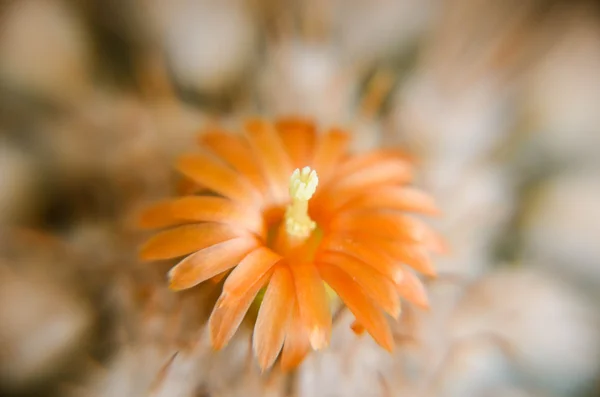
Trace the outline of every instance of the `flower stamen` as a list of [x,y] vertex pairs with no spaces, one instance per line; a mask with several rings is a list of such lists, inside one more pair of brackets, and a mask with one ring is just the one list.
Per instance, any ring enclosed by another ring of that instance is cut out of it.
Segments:
[[287,234],[292,237],[306,239],[316,227],[316,223],[308,216],[308,202],[315,193],[318,182],[318,177],[316,171],[307,166],[302,169],[296,169],[292,174],[290,178],[290,185],[289,190],[292,201],[285,211],[285,225]]

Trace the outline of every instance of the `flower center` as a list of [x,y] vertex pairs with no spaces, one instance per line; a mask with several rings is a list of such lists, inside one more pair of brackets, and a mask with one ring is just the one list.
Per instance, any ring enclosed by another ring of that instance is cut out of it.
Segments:
[[314,194],[318,183],[318,177],[316,171],[307,166],[302,169],[296,169],[290,178],[290,185],[289,189],[291,202],[286,209],[284,218],[286,233],[291,237],[295,239],[304,240],[309,237],[316,227],[316,223],[308,216],[308,203]]
[[[307,166],[301,169],[297,169],[291,174],[289,189],[291,200],[290,204],[286,207],[283,219],[281,217],[281,207],[274,210],[272,214],[266,215],[272,220],[267,239],[267,246],[286,258],[287,263],[291,266],[310,263],[314,261],[315,255],[323,236],[323,231],[308,214],[308,203],[316,191],[318,183],[318,177],[316,171]],[[267,288],[263,287],[259,292],[253,303],[252,310],[255,319]],[[328,296],[332,301],[337,302],[337,294],[324,282]]]

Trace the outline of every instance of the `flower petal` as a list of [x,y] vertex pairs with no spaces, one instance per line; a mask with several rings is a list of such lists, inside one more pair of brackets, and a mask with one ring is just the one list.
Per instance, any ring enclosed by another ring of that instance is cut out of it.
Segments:
[[396,210],[411,212],[417,212],[432,215],[438,215],[439,211],[433,198],[427,194],[415,188],[403,186],[383,186],[372,191],[364,193],[343,205],[342,209],[354,209],[358,208],[365,209],[370,208]]
[[319,255],[316,260],[320,263],[325,263],[336,266],[352,278],[356,283],[360,285],[368,296],[385,311],[393,317],[397,319],[400,314],[400,303],[395,284],[381,273],[377,271],[372,267],[350,256],[332,252]]
[[316,126],[312,122],[298,118],[288,118],[277,121],[276,127],[280,137],[292,161],[293,167],[298,168],[303,168],[311,163],[316,137]]
[[325,282],[335,291],[357,319],[364,327],[378,344],[388,351],[392,351],[394,345],[393,338],[386,319],[382,312],[377,307],[364,293],[358,284],[351,279],[346,273],[334,266],[321,264],[318,269]]
[[207,189],[190,179],[186,177],[182,177],[177,183],[175,188],[177,195],[183,196],[195,194],[203,190]]
[[266,273],[278,262],[283,258],[267,247],[259,247],[246,256],[235,268],[228,277],[223,287],[223,295],[231,295],[233,299],[245,294],[248,286],[252,285]]
[[439,254],[446,254],[450,252],[450,248],[446,240],[435,231],[431,228],[424,224],[422,224],[426,226],[422,230],[422,237],[421,242],[425,248],[434,253]]
[[361,323],[356,320],[354,320],[350,327],[354,333],[358,336],[362,336],[364,334],[365,330],[364,325],[363,327]]
[[425,247],[406,244],[401,244],[384,241],[381,247],[387,251],[391,256],[404,263],[421,273],[428,276],[433,277],[437,277],[437,272]]
[[185,225],[158,233],[147,241],[142,248],[140,252],[140,258],[144,260],[154,260],[169,259],[185,255],[205,248],[224,241],[229,240],[241,234],[233,228],[225,225],[212,223],[199,224]]
[[318,209],[317,214],[325,223],[341,207],[355,198],[362,195],[367,191],[372,191],[379,187],[392,184],[405,183],[410,181],[412,177],[412,169],[409,164],[401,160],[395,159],[387,159],[373,164],[371,166],[360,169],[349,175],[345,175],[340,172],[334,174],[330,183],[325,185],[318,191],[313,199],[314,204]]
[[411,166],[412,161],[407,154],[400,150],[396,149],[380,149],[366,152],[352,156],[343,162],[340,166],[336,168],[336,174],[341,176],[346,175],[351,175],[360,170],[369,167],[386,160],[403,161],[407,166]]
[[[380,252],[392,259],[394,263],[399,262],[406,264],[419,272],[431,277],[435,277],[437,273],[428,254],[426,247],[420,244],[409,243],[383,239],[371,238],[367,235],[354,234],[356,235],[349,234],[348,237],[360,241],[364,246],[373,251]],[[395,281],[398,282],[403,278],[401,274]]]
[[186,196],[178,199],[160,202],[142,212],[139,221],[140,228],[157,228],[192,222],[211,222],[228,224],[245,228],[259,235],[264,234],[264,226],[262,216],[259,211],[245,208],[234,202],[226,198],[211,196]]
[[403,240],[420,244],[425,248],[435,253],[444,254],[449,251],[447,244],[443,238],[427,224],[421,220],[395,211],[379,211],[375,210],[371,211],[367,210],[363,211],[342,212],[333,219],[329,225],[330,231],[346,232],[350,234],[364,234],[367,236],[378,236],[382,238],[396,241]]
[[199,138],[200,143],[214,153],[224,160],[249,180],[263,194],[267,192],[267,184],[247,142],[244,141],[243,137],[230,134],[223,131],[214,131],[203,134]]
[[347,174],[340,172],[336,172],[334,176],[334,182],[327,186],[327,195],[334,196],[342,192],[359,191],[366,188],[384,184],[407,183],[412,179],[412,166],[407,162],[397,159],[386,159],[377,162],[367,167],[361,168],[351,173]]
[[268,286],[262,303],[260,307],[253,336],[253,343],[254,351],[260,366],[263,371],[272,365],[282,348],[289,321],[293,310],[295,293],[292,276],[287,266],[278,266],[274,271]]
[[283,371],[288,371],[298,366],[310,350],[310,343],[307,330],[306,329],[300,313],[298,303],[296,302],[286,334],[281,360],[281,367]]
[[269,279],[271,272],[267,272],[258,280],[249,286],[243,295],[238,297],[238,299],[231,299],[230,295],[222,294],[218,300],[212,313],[209,319],[210,338],[214,349],[218,350],[224,347],[234,335],[255,298],[258,292],[265,284]]
[[307,329],[310,342],[313,349],[318,350],[327,346],[331,335],[332,321],[329,305],[329,300],[324,286],[318,271],[313,263],[294,263],[290,268],[292,272],[300,312],[304,326]]
[[256,204],[260,199],[260,195],[247,179],[235,171],[223,165],[206,155],[199,153],[183,155],[179,158],[176,165],[177,170],[194,181],[211,190],[228,198],[248,204]]
[[231,268],[239,263],[252,249],[256,247],[259,243],[255,238],[249,237],[239,237],[201,250],[187,257],[170,270],[169,274],[170,284],[170,288],[174,290],[180,290],[190,288]]
[[421,280],[411,271],[405,268],[404,276],[402,280],[398,283],[396,285],[397,290],[401,297],[421,308],[425,309],[429,309],[429,302],[427,294]]
[[221,197],[209,196],[188,196],[173,201],[171,207],[171,212],[176,219],[181,219],[187,221],[212,222],[229,224],[233,226],[239,226],[247,229],[259,235],[264,234],[264,226],[262,216],[260,212],[251,208],[245,208],[238,204],[232,201]]
[[403,274],[401,266],[393,259],[377,248],[375,249],[364,243],[364,239],[359,240],[348,236],[336,235],[323,240],[321,247],[321,252],[331,251],[347,255],[355,258],[370,266],[388,278],[395,282],[399,282]]
[[247,122],[245,128],[248,140],[254,155],[255,161],[259,163],[270,187],[271,191],[278,202],[286,202],[289,198],[289,179],[293,171],[292,164],[283,144],[276,132],[274,127],[269,123],[258,119]]
[[171,212],[171,206],[174,200],[166,200],[155,203],[150,206],[143,209],[138,217],[137,224],[140,229],[156,229],[180,224],[185,222],[179,219],[174,218]]
[[332,220],[328,227],[330,231],[348,233],[361,232],[366,234],[394,240],[423,241],[427,229],[430,229],[424,223],[416,220],[401,213],[389,211],[355,211],[341,213]]
[[315,169],[318,174],[322,184],[328,180],[335,170],[337,165],[341,160],[347,151],[350,140],[350,138],[348,134],[338,129],[332,129],[321,136],[316,142],[312,164],[312,168]]
[[231,271],[225,271],[223,272],[218,274],[210,279],[210,280],[213,284],[217,284],[221,282],[230,272]]

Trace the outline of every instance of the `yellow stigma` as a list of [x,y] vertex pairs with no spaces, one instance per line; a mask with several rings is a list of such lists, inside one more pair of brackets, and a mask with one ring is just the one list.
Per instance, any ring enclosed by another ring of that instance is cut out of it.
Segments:
[[316,227],[316,223],[308,216],[308,202],[315,192],[318,184],[318,177],[315,170],[313,170],[309,167],[304,167],[302,170],[296,169],[290,178],[290,195],[292,200],[291,204],[287,207],[285,215],[285,225],[288,235],[300,238],[307,238]]

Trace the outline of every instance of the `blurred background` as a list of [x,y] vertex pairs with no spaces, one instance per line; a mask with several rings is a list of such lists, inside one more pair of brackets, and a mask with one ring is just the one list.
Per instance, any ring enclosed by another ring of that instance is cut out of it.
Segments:
[[[242,396],[557,397],[600,396],[600,5],[596,1],[553,0],[1,0],[0,5],[0,396],[178,396],[185,397]],[[212,352],[204,325],[219,292],[212,284],[174,295],[165,288],[165,265],[137,262],[136,251],[144,236],[132,226],[132,215],[147,202],[173,195],[176,182],[171,166],[173,157],[192,146],[201,127],[216,121],[236,127],[246,115],[305,115],[322,125],[343,124],[354,134],[356,151],[394,144],[408,148],[417,158],[420,185],[435,196],[445,214],[433,223],[450,242],[452,254],[435,259],[441,276],[427,282],[432,307],[427,313],[405,305],[401,320],[393,326],[397,347],[392,355],[377,347],[369,336],[358,338],[349,330],[350,314],[339,317],[329,349],[309,356],[296,373],[284,376],[276,370],[262,377],[250,354],[250,327],[243,327],[224,351]]]

